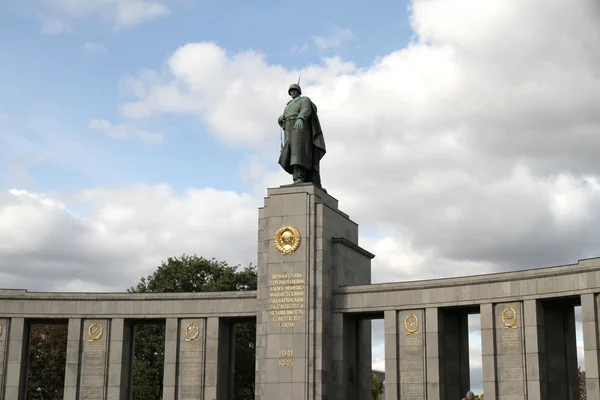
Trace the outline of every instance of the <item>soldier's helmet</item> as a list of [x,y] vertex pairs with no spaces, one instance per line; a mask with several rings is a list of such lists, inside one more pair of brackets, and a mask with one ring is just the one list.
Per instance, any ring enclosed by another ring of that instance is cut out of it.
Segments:
[[290,85],[290,86],[288,90],[288,94],[290,94],[291,90],[294,89],[298,90],[300,94],[302,94],[301,87],[297,84],[294,84]]

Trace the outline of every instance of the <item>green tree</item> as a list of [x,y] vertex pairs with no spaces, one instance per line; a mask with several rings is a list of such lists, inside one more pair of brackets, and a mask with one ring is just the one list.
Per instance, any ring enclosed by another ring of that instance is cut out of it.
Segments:
[[578,376],[579,392],[580,400],[585,400],[587,399],[586,386],[586,375],[585,371],[582,370],[581,367],[578,367]]
[[[169,258],[159,266],[155,272],[146,278],[142,277],[137,285],[129,289],[130,293],[211,292],[256,290],[257,282],[256,268],[252,266],[240,270],[224,262],[202,258],[195,255],[191,256],[184,255],[180,257]],[[164,357],[164,326],[152,325],[140,325],[136,329],[134,357],[133,400],[158,400],[162,398],[163,363]],[[255,362],[255,348],[256,328],[254,323],[236,325],[234,396],[235,400],[254,400]]]
[[68,329],[68,324],[33,324],[30,331],[26,396],[27,400],[62,400],[63,398],[66,358],[66,354]]
[[135,333],[133,361],[134,365],[133,372],[133,399],[162,399],[162,390],[164,359],[164,350],[165,328],[163,324],[157,325],[147,324],[135,326]]
[[373,374],[372,375],[372,394],[373,400],[381,400],[381,396],[383,393],[383,382],[377,375]]

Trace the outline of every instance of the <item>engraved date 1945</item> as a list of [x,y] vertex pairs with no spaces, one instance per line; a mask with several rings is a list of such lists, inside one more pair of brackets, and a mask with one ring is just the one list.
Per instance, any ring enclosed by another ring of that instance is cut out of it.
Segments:
[[294,364],[293,355],[293,350],[280,350],[279,353],[279,357],[278,362],[279,368],[292,368]]

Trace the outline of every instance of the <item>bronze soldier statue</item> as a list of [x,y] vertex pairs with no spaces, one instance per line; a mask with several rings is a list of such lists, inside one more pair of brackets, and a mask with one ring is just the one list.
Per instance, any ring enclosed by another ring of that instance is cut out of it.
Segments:
[[308,97],[303,96],[299,84],[292,84],[287,91],[292,98],[286,105],[283,115],[279,117],[278,122],[284,131],[284,141],[279,159],[279,163],[284,170],[293,176],[294,184],[311,183],[322,189],[320,173],[320,161],[326,153],[325,143],[317,112],[317,107]]

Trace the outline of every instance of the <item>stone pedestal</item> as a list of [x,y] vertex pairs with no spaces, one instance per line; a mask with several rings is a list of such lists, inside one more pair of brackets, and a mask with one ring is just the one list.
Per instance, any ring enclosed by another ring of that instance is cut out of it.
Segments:
[[[360,371],[355,381],[360,388],[354,388],[359,394],[364,382],[364,362],[347,360],[342,346],[334,346],[334,336],[343,331],[344,318],[334,318],[332,311],[332,296],[334,288],[340,285],[370,283],[370,263],[371,255],[358,247],[358,226],[339,210],[337,200],[310,184],[269,189],[264,208],[259,210],[259,231],[257,312],[256,400],[277,400],[281,399],[302,400],[333,399],[343,395],[348,377],[344,371],[332,371],[332,365],[350,366],[353,374]],[[364,347],[364,336],[370,337],[370,330],[362,324],[356,335],[362,335],[363,343],[358,339],[359,347]],[[363,359],[370,350],[360,352]]]

